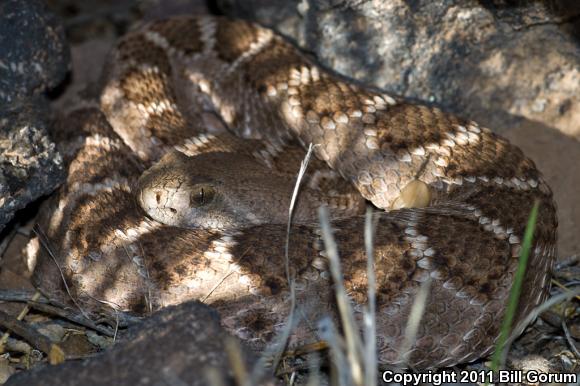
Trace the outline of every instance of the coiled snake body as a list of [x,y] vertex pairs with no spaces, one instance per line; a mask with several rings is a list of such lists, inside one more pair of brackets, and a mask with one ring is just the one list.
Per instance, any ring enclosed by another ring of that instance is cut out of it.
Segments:
[[[294,143],[313,144],[317,160],[310,165],[296,211],[289,249],[291,274],[296,278],[296,303],[304,317],[293,333],[290,344],[306,343],[316,338],[316,320],[327,314],[337,318],[331,283],[313,211],[321,202],[330,205],[346,288],[354,305],[357,320],[367,299],[366,259],[363,240],[363,197],[378,208],[375,240],[378,352],[382,363],[396,363],[413,299],[423,281],[432,278],[429,300],[407,364],[420,368],[447,366],[483,357],[493,349],[518,259],[521,238],[533,201],[540,200],[539,218],[515,323],[546,297],[555,254],[556,220],[551,191],[532,162],[518,148],[474,122],[354,84],[328,72],[270,30],[246,22],[210,17],[179,17],[150,23],[124,36],[111,55],[98,108],[74,111],[56,132],[69,165],[67,182],[40,213],[39,224],[45,235],[44,248],[28,248],[36,254],[35,283],[52,294],[67,298],[57,262],[77,303],[90,310],[106,304],[140,313],[188,299],[198,299],[218,308],[228,329],[257,347],[263,347],[284,324],[291,305],[284,266],[285,221],[294,179],[304,152]],[[222,132],[223,125],[238,137]]]

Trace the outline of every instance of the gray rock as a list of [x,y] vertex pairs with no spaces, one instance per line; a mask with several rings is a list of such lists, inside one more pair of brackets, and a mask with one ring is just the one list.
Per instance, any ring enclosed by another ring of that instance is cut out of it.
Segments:
[[40,94],[61,84],[69,69],[70,56],[63,29],[41,0],[4,0],[0,4],[0,98],[0,231],[13,216],[14,212],[41,196],[49,193],[57,187],[64,178],[62,171],[62,160],[56,151],[54,145],[47,135],[48,116],[46,103]]
[[[45,367],[41,369],[17,374],[9,379],[5,386],[37,385],[35,386],[78,385],[90,386],[105,385],[164,385],[179,386],[214,385],[206,379],[207,368],[213,368],[223,377],[224,385],[234,385],[233,372],[226,351],[226,339],[233,339],[221,328],[217,313],[209,307],[197,302],[190,302],[176,306],[165,308],[140,324],[131,328],[113,348],[95,357],[78,362],[66,362],[62,365]],[[245,365],[247,370],[251,370],[256,362],[256,356],[241,346],[241,360]],[[273,381],[261,381],[252,384],[273,385]]]
[[64,180],[63,165],[62,159],[51,139],[47,135],[47,109],[40,100],[24,102],[18,102],[0,108],[0,231],[13,216],[14,212],[43,195],[47,194],[53,190]]
[[555,127],[569,134],[577,130],[577,118],[580,114],[580,99],[576,96],[580,82],[580,50],[577,42],[580,2],[570,0],[557,2],[545,1],[522,2],[463,0],[392,0],[386,1],[356,0],[294,0],[218,0],[221,10],[228,15],[250,19],[273,27],[297,42],[299,46],[314,53],[323,64],[345,75],[404,96],[434,103],[447,110],[497,129],[509,127],[518,120],[513,116],[521,116]]
[[3,0],[0,4],[0,67],[0,103],[4,104],[34,95],[55,87],[61,83],[69,69],[70,55],[68,46],[65,39],[64,30],[55,17],[46,7],[42,0]]

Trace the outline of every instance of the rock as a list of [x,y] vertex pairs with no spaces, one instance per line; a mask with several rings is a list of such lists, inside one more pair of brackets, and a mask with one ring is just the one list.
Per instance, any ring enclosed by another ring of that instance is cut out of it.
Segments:
[[40,0],[21,1],[17,0],[7,0],[0,3],[0,85],[0,164],[2,168],[0,175],[0,231],[13,216],[14,212],[41,196],[50,193],[63,180],[62,161],[46,131],[48,120],[47,104],[42,97],[42,93],[59,85],[65,77],[69,69],[69,50],[65,40],[64,31],[55,18]]
[[5,0],[0,3],[0,51],[2,55],[0,59],[0,103],[4,104],[16,101],[42,92],[47,89],[52,89],[61,83],[69,69],[70,54],[64,35],[64,30],[55,17],[40,0]]
[[17,102],[5,107],[0,107],[0,231],[13,216],[15,211],[22,208],[41,196],[47,194],[56,188],[64,180],[63,161],[54,144],[47,134],[47,112],[40,100],[30,102]]
[[[17,374],[9,379],[5,386],[35,385],[39,386],[60,385],[83,385],[87,386],[108,385],[212,385],[206,378],[207,368],[214,368],[224,379],[224,385],[234,384],[232,367],[226,352],[226,340],[233,339],[220,327],[218,314],[207,306],[197,302],[191,302],[166,308],[127,331],[113,348],[97,356],[78,362],[67,362],[58,366],[51,366]],[[249,372],[256,363],[256,356],[241,346],[241,359]],[[273,385],[273,382],[263,381],[251,384]]]
[[520,2],[516,7],[509,1],[445,0],[394,0],[381,2],[366,0],[315,0],[311,1],[219,0],[219,8],[228,15],[250,19],[275,28],[315,55],[325,65],[342,74],[405,96],[437,104],[447,110],[472,119],[496,129],[502,129],[516,121],[508,116],[515,115],[537,120],[579,137],[580,101],[576,91],[580,88],[580,52],[574,35],[580,10],[580,3],[572,0],[559,2]]

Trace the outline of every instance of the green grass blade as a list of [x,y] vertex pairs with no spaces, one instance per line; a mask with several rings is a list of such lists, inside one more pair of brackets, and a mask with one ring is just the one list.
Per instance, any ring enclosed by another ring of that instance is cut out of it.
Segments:
[[538,214],[539,205],[539,201],[535,200],[526,227],[525,231],[517,269],[512,287],[510,293],[507,307],[502,324],[500,334],[492,360],[491,368],[493,372],[498,371],[505,347],[508,336],[509,337],[512,324],[518,304],[528,259],[531,250],[534,232]]

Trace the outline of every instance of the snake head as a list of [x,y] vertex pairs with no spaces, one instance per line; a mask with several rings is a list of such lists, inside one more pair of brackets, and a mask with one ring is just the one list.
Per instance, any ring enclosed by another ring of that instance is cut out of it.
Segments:
[[236,215],[228,210],[229,206],[223,195],[222,182],[217,174],[215,178],[203,172],[203,160],[200,160],[198,165],[193,165],[189,157],[177,151],[172,151],[167,154],[153,166],[142,174],[137,183],[136,198],[142,209],[153,219],[167,225],[189,228],[200,228],[223,229],[231,227],[238,223]]
[[187,228],[222,229],[240,228],[260,224],[274,222],[284,223],[287,219],[287,213],[292,187],[292,180],[273,175],[272,170],[261,164],[251,157],[233,153],[214,152],[198,154],[190,157],[175,150],[168,153],[149,169],[144,172],[138,180],[135,192],[137,201],[143,210],[153,219],[167,225]]

